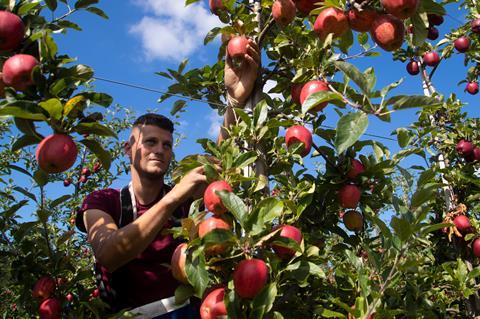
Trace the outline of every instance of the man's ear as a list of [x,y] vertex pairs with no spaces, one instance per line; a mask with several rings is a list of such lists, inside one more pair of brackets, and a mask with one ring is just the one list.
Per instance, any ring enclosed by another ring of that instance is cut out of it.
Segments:
[[126,141],[123,146],[124,147],[124,151],[127,156],[128,156],[131,161],[132,157],[132,147],[130,142],[128,141]]

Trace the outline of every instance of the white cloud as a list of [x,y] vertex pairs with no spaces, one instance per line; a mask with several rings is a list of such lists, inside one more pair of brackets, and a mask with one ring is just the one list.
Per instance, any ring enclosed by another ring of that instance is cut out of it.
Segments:
[[136,24],[130,27],[130,33],[138,37],[141,42],[144,55],[149,61],[155,59],[180,61],[189,56],[199,48],[203,46],[203,39],[210,29],[221,24],[217,16],[213,15],[205,6],[205,2],[200,2],[184,7],[184,1],[178,0],[135,0],[134,3],[144,9],[147,14]]
[[209,136],[209,137],[214,138],[218,137],[219,131],[223,121],[223,117],[219,116],[217,110],[211,110],[210,113],[206,117],[208,120],[210,124],[208,132]]
[[[274,88],[277,84],[277,82],[273,80],[267,80],[263,89],[264,92],[267,93],[268,93],[270,89]],[[283,101],[284,99],[283,95],[278,93],[269,93],[270,97],[273,98],[278,98]]]

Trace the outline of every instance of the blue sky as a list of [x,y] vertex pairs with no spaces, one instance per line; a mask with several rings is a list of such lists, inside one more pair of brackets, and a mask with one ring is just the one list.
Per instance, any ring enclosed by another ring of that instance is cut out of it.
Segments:
[[[219,45],[218,39],[205,48],[203,45],[203,39],[208,30],[220,24],[218,18],[210,13],[207,0],[202,1],[185,9],[183,0],[125,0],[123,1],[101,1],[98,6],[106,12],[110,19],[106,20],[88,13],[75,14],[71,19],[83,28],[83,32],[71,31],[66,35],[58,35],[59,51],[76,58],[78,62],[92,67],[98,77],[129,83],[158,90],[165,90],[170,83],[154,73],[169,68],[176,68],[185,57],[190,59],[190,67],[214,63]],[[176,151],[177,159],[202,150],[194,141],[203,137],[215,138],[221,118],[205,104],[189,101],[189,106],[180,119],[181,125],[176,129],[187,137]],[[354,63],[362,70],[370,66],[374,66],[378,79],[377,87],[382,87],[403,77],[407,79],[394,93],[399,94],[423,94],[419,76],[411,77],[405,71],[406,64],[391,60],[391,54],[378,49],[382,54],[382,58],[367,58],[355,60]],[[94,83],[97,91],[108,93],[113,96],[115,103],[134,109],[139,115],[149,109],[158,108],[159,112],[168,115],[175,98],[161,104],[157,104],[158,94],[98,81]],[[464,78],[467,70],[463,65],[462,55],[455,53],[453,58],[439,68],[434,79],[434,84],[438,90],[447,95],[453,92],[457,93],[460,99],[470,104],[467,109],[470,116],[475,117],[479,115],[478,95],[474,97],[463,92],[464,86],[455,85]],[[388,136],[398,127],[403,127],[416,120],[415,109],[392,114],[392,123],[384,123],[370,116],[370,125],[366,133]],[[463,13],[450,6],[445,21],[439,28],[441,36],[460,24],[456,19],[463,21]],[[338,117],[331,107],[326,109],[328,119],[325,124],[335,126]],[[396,142],[380,140],[394,151],[399,150]],[[122,178],[115,187],[125,184],[127,180]],[[60,5],[56,17],[64,13]]]

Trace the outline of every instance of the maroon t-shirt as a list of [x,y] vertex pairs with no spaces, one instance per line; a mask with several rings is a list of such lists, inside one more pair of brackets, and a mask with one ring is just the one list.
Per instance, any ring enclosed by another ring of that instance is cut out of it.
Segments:
[[[123,307],[136,307],[165,298],[173,296],[175,290],[179,284],[177,280],[174,279],[168,266],[170,263],[173,252],[179,242],[175,240],[172,235],[162,233],[167,228],[171,228],[174,224],[175,219],[187,217],[189,209],[190,203],[184,203],[177,209],[164,227],[146,249],[134,259],[118,269],[111,273],[107,273],[105,268],[101,267],[103,272],[102,276],[104,280],[111,281],[110,284],[116,291],[118,299]],[[120,200],[120,190],[114,189],[103,189],[105,190],[96,191],[86,197],[80,209],[77,214],[76,223],[79,230],[86,232],[83,220],[83,212],[89,209],[98,209],[110,214],[118,226],[121,209]],[[157,202],[162,197],[163,193],[162,191],[159,198],[149,205],[145,206],[140,204],[136,200],[137,212],[138,218]],[[167,187],[166,192],[170,191],[171,187]]]

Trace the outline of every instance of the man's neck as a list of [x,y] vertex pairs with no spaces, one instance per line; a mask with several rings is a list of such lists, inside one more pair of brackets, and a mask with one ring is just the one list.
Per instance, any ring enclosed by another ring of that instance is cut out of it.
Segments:
[[157,180],[153,180],[145,178],[141,178],[139,175],[132,171],[132,184],[135,197],[138,203],[142,205],[147,205],[152,203],[156,199],[157,199],[160,193],[163,189],[164,185],[163,177]]

